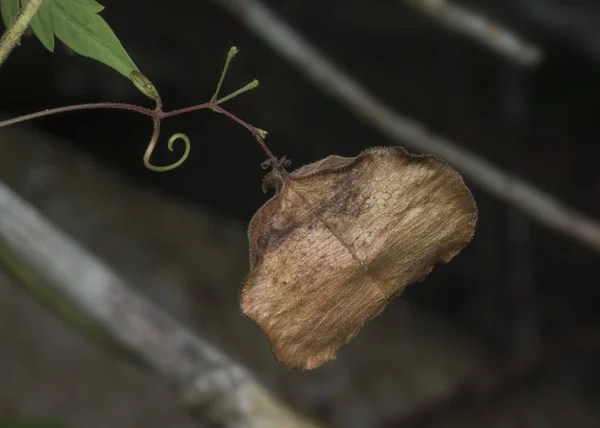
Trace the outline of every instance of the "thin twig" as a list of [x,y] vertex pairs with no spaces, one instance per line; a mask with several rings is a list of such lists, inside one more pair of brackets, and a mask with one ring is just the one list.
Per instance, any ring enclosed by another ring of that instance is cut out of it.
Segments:
[[518,178],[503,171],[481,158],[460,147],[457,143],[429,132],[421,124],[398,114],[375,98],[360,84],[334,65],[329,59],[310,44],[286,23],[258,0],[212,0],[233,14],[284,58],[294,64],[312,80],[321,90],[333,96],[360,118],[374,127],[397,143],[438,156],[454,166],[481,188],[505,202],[516,206],[534,219],[600,252],[600,224],[572,209],[558,200]]
[[[50,223],[30,205],[0,182],[0,263],[14,273],[16,267],[20,272],[17,276],[27,289],[48,302],[60,302],[65,299],[91,322],[80,330],[94,335],[97,342],[102,334],[108,335],[108,343],[115,342],[133,353],[149,366],[163,375],[177,387],[185,404],[202,418],[208,419],[219,426],[241,428],[316,428],[316,424],[308,421],[296,414],[268,393],[247,370],[221,353],[210,344],[198,338],[146,298],[134,292],[117,274]],[[81,322],[66,303],[49,307],[67,314],[71,322]],[[25,269],[40,277],[47,286],[30,286],[31,275],[23,274]]]
[[168,148],[172,152],[174,141],[181,138],[185,145],[185,151],[178,161],[166,166],[156,166],[151,163],[150,158],[160,137],[160,123],[163,119],[204,109],[208,109],[225,115],[250,131],[260,146],[265,152],[273,165],[277,165],[278,161],[264,141],[267,132],[251,125],[219,105],[231,99],[240,94],[257,87],[259,82],[255,80],[249,84],[218,100],[170,111],[163,111],[160,96],[156,96],[156,109],[151,109],[131,104],[109,102],[89,103],[66,106],[36,112],[6,120],[0,122],[0,128],[47,116],[77,111],[101,109],[110,109],[132,111],[153,118],[153,133],[143,158],[144,164],[148,169],[158,172],[170,171],[178,167],[188,158],[191,148],[190,140],[185,134],[179,133],[175,134],[169,139]]
[[407,4],[419,10],[437,21],[452,30],[466,35],[517,63],[526,66],[535,66],[542,58],[542,51],[531,43],[525,41],[507,29],[487,18],[467,9],[446,0],[405,0]]
[[[130,110],[153,118],[158,117],[158,114],[153,110],[136,105],[120,103],[100,102],[96,103],[91,103],[72,105],[44,110],[24,115],[14,118],[0,121],[0,128],[5,127],[43,117],[62,113],[86,110],[103,109]],[[198,108],[208,108],[202,105]]]
[[30,25],[31,21],[45,0],[29,0],[25,5],[19,14],[4,33],[0,39],[0,66],[3,64],[15,47],[19,43],[22,36]]

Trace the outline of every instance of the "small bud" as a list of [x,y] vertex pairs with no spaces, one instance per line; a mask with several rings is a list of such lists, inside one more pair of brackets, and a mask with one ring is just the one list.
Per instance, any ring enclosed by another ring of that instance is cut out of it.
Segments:
[[152,99],[157,101],[160,97],[156,88],[151,82],[148,78],[138,71],[133,71],[130,76],[130,78],[134,84],[143,94]]
[[260,136],[263,139],[267,137],[268,133],[266,130],[258,128],[256,128],[256,130]]

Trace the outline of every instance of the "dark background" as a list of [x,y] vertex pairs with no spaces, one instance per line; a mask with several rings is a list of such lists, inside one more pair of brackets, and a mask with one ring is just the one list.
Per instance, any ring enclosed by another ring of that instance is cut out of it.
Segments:
[[[389,106],[527,181],[593,218],[600,217],[600,177],[598,170],[600,119],[600,4],[591,0],[499,0],[458,2],[493,17],[543,49],[544,61],[532,68],[522,68],[466,37],[451,32],[399,1],[346,0],[342,1],[271,1],[266,3]],[[457,415],[471,415],[486,404],[508,399],[526,403],[520,396],[526,385],[544,385],[549,380],[567,384],[579,403],[600,402],[600,337],[598,253],[554,231],[546,229],[468,182],[480,208],[480,219],[474,240],[450,265],[438,266],[425,282],[408,288],[402,300],[439,317],[483,348],[491,366],[499,368],[491,380],[466,384],[418,410],[384,420],[379,426],[439,426]],[[167,110],[205,102],[211,97],[229,46],[240,48],[227,77],[223,94],[258,77],[261,87],[228,103],[226,107],[251,124],[269,130],[268,145],[277,156],[287,155],[296,167],[334,153],[352,156],[368,147],[394,144],[326,95],[214,2],[183,0],[177,2],[104,0],[102,13],[138,66],[159,89]],[[264,154],[248,132],[222,116],[204,110],[165,121],[154,164],[168,164],[177,157],[165,149],[169,134],[184,131],[192,140],[191,157],[176,171],[160,174],[146,170],[140,161],[152,128],[148,118],[119,110],[70,113],[37,120],[34,125],[70,141],[74,147],[146,188],[201,205],[219,217],[246,223],[267,197],[260,191]],[[0,71],[0,110],[11,116],[67,104],[101,101],[115,101],[153,106],[125,78],[103,65],[68,53],[59,44],[53,56],[32,37],[27,37]],[[567,417],[565,424],[510,423],[502,426],[580,426]],[[472,426],[497,422],[504,411]],[[327,410],[311,410],[327,420]]]

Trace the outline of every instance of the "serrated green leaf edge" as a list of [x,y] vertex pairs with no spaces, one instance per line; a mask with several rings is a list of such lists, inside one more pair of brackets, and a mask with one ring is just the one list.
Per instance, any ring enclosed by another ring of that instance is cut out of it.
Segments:
[[[105,8],[95,0],[46,0],[32,21],[31,27],[35,35],[46,48],[52,52],[55,45],[54,35],[76,53],[103,63],[130,79],[131,74],[135,71],[139,71],[108,24],[98,13]],[[19,1],[24,5],[28,0],[0,0],[2,7],[3,20],[14,19],[14,12],[15,4],[18,12]]]
[[56,35],[62,42],[81,55],[89,57],[108,65],[128,78],[132,72],[139,70],[127,53],[110,27],[97,13],[103,10],[103,6],[93,0],[50,0],[55,7],[53,8],[54,28]]

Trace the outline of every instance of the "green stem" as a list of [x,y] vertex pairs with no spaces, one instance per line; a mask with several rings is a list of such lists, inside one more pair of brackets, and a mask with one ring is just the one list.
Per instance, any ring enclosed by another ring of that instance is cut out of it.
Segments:
[[220,104],[225,102],[243,93],[253,89],[257,88],[259,84],[259,81],[255,79],[251,82],[245,86],[226,96],[218,99],[219,100],[213,101],[217,104]]
[[22,36],[30,25],[31,21],[45,0],[29,0],[25,5],[20,13],[5,32],[0,40],[0,66],[2,65],[17,44],[19,43]]
[[219,81],[216,88],[215,92],[210,101],[212,103],[216,102],[223,82],[231,61],[235,55],[239,52],[236,46],[232,46],[228,52],[225,64],[222,71]]

